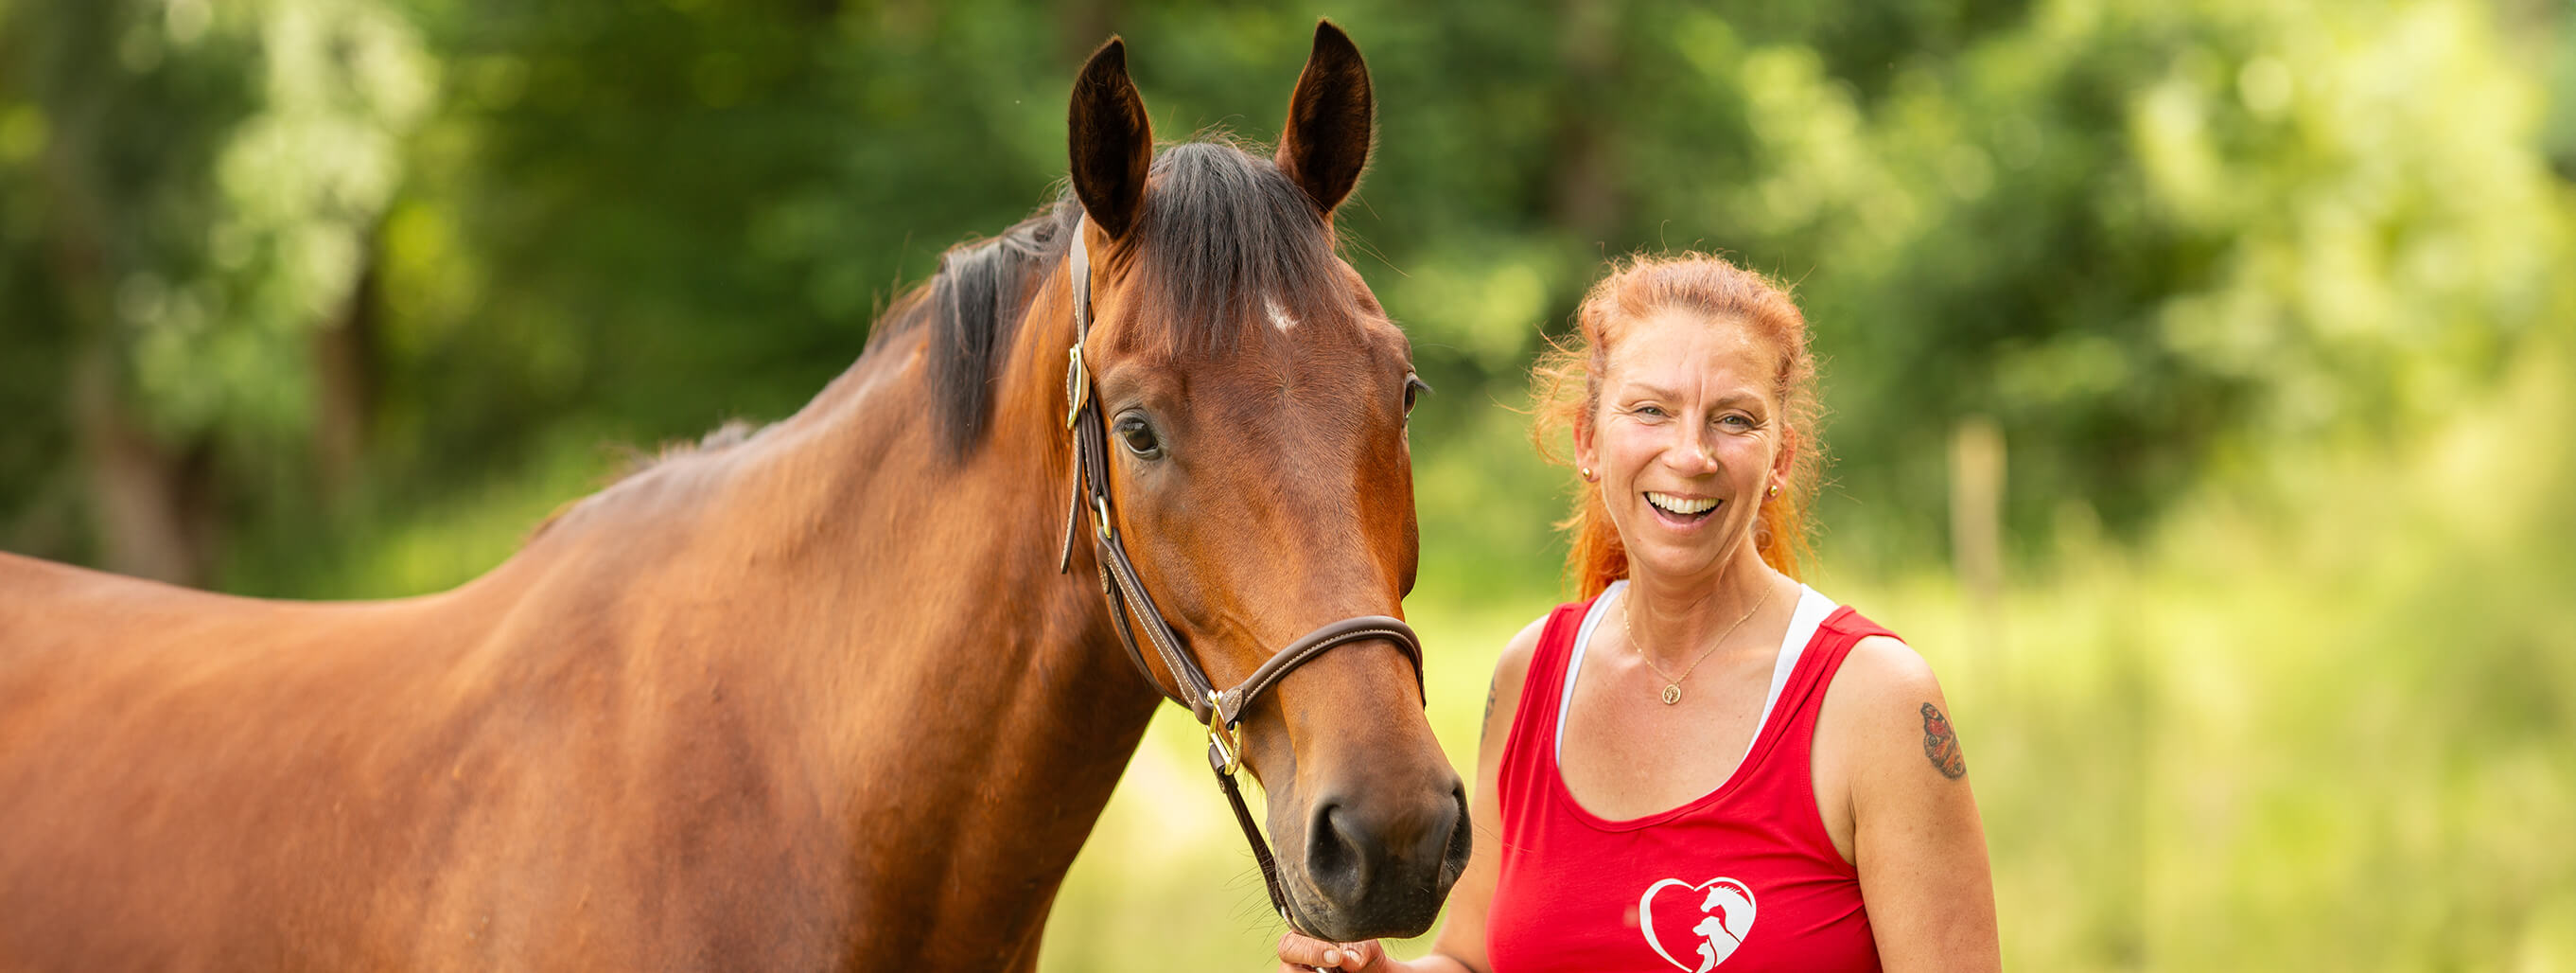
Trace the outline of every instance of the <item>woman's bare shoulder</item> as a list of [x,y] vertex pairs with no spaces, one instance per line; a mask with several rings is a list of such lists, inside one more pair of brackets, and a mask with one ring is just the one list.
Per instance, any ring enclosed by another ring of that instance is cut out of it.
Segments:
[[1847,695],[1869,697],[1939,694],[1939,686],[1930,664],[1912,647],[1894,636],[1874,635],[1860,639],[1851,650],[1835,675],[1832,687],[1837,693],[1849,689]]
[[1552,614],[1541,615],[1527,624],[1506,642],[1497,660],[1495,677],[1498,684],[1507,676],[1516,686],[1524,677]]
[[1506,642],[1496,662],[1485,706],[1482,735],[1487,741],[1500,740],[1498,731],[1507,730],[1513,720],[1530,665],[1551,615],[1542,615],[1525,626]]
[[[1872,636],[1861,639],[1849,653],[1830,684],[1819,715],[1819,756],[1848,761],[1855,780],[1869,777],[1864,768],[1931,770],[1941,778],[1955,779],[1965,774],[1965,764],[1950,722],[1950,707],[1930,664],[1913,647],[1891,636]],[[1910,772],[1895,779],[1913,780]]]

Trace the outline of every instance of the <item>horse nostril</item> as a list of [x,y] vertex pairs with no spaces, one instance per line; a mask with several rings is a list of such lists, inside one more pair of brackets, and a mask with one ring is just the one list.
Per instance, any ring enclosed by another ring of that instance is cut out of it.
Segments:
[[1450,808],[1451,824],[1443,851],[1441,875],[1443,887],[1452,882],[1462,873],[1471,855],[1473,826],[1470,817],[1468,798],[1462,784],[1453,785]]
[[1366,888],[1370,864],[1376,848],[1365,828],[1349,827],[1350,811],[1337,801],[1328,800],[1319,803],[1310,820],[1305,863],[1308,877],[1321,890],[1346,901]]

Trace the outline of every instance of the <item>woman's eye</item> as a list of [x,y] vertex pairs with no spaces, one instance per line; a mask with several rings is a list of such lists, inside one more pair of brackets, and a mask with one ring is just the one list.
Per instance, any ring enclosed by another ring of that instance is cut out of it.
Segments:
[[1658,406],[1648,404],[1635,406],[1632,411],[1641,416],[1652,418],[1660,418],[1665,415],[1664,411]]
[[1150,459],[1159,457],[1162,451],[1159,441],[1150,426],[1140,419],[1129,418],[1121,421],[1115,429],[1115,433],[1129,450],[1140,457]]
[[1403,411],[1408,416],[1415,406],[1419,395],[1431,392],[1432,388],[1417,376],[1408,374],[1403,389]]
[[1747,417],[1737,414],[1730,414],[1720,418],[1720,424],[1735,428],[1748,428],[1753,424]]

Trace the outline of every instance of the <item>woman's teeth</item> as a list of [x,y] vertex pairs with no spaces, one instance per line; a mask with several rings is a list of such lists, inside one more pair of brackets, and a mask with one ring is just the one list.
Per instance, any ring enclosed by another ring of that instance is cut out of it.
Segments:
[[1720,501],[1714,498],[1687,499],[1659,492],[1647,491],[1644,495],[1649,503],[1661,510],[1679,516],[1692,516],[1704,513],[1716,507]]

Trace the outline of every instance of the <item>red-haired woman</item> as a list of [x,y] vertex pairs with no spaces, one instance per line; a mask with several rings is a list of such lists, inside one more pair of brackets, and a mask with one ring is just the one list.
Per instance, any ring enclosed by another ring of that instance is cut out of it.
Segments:
[[1569,567],[1585,597],[1530,624],[1505,647],[1493,677],[1472,804],[1477,843],[1431,955],[1408,964],[1385,957],[1378,943],[1335,944],[1289,935],[1278,947],[1283,968],[1474,971],[1994,970],[2000,963],[1986,845],[1946,703],[1927,663],[1895,636],[1795,579],[1819,463],[1815,377],[1803,315],[1780,288],[1715,256],[1686,255],[1629,260],[1591,290],[1579,311],[1579,334],[1536,369],[1541,448],[1569,430],[1582,487],[1572,518]]

